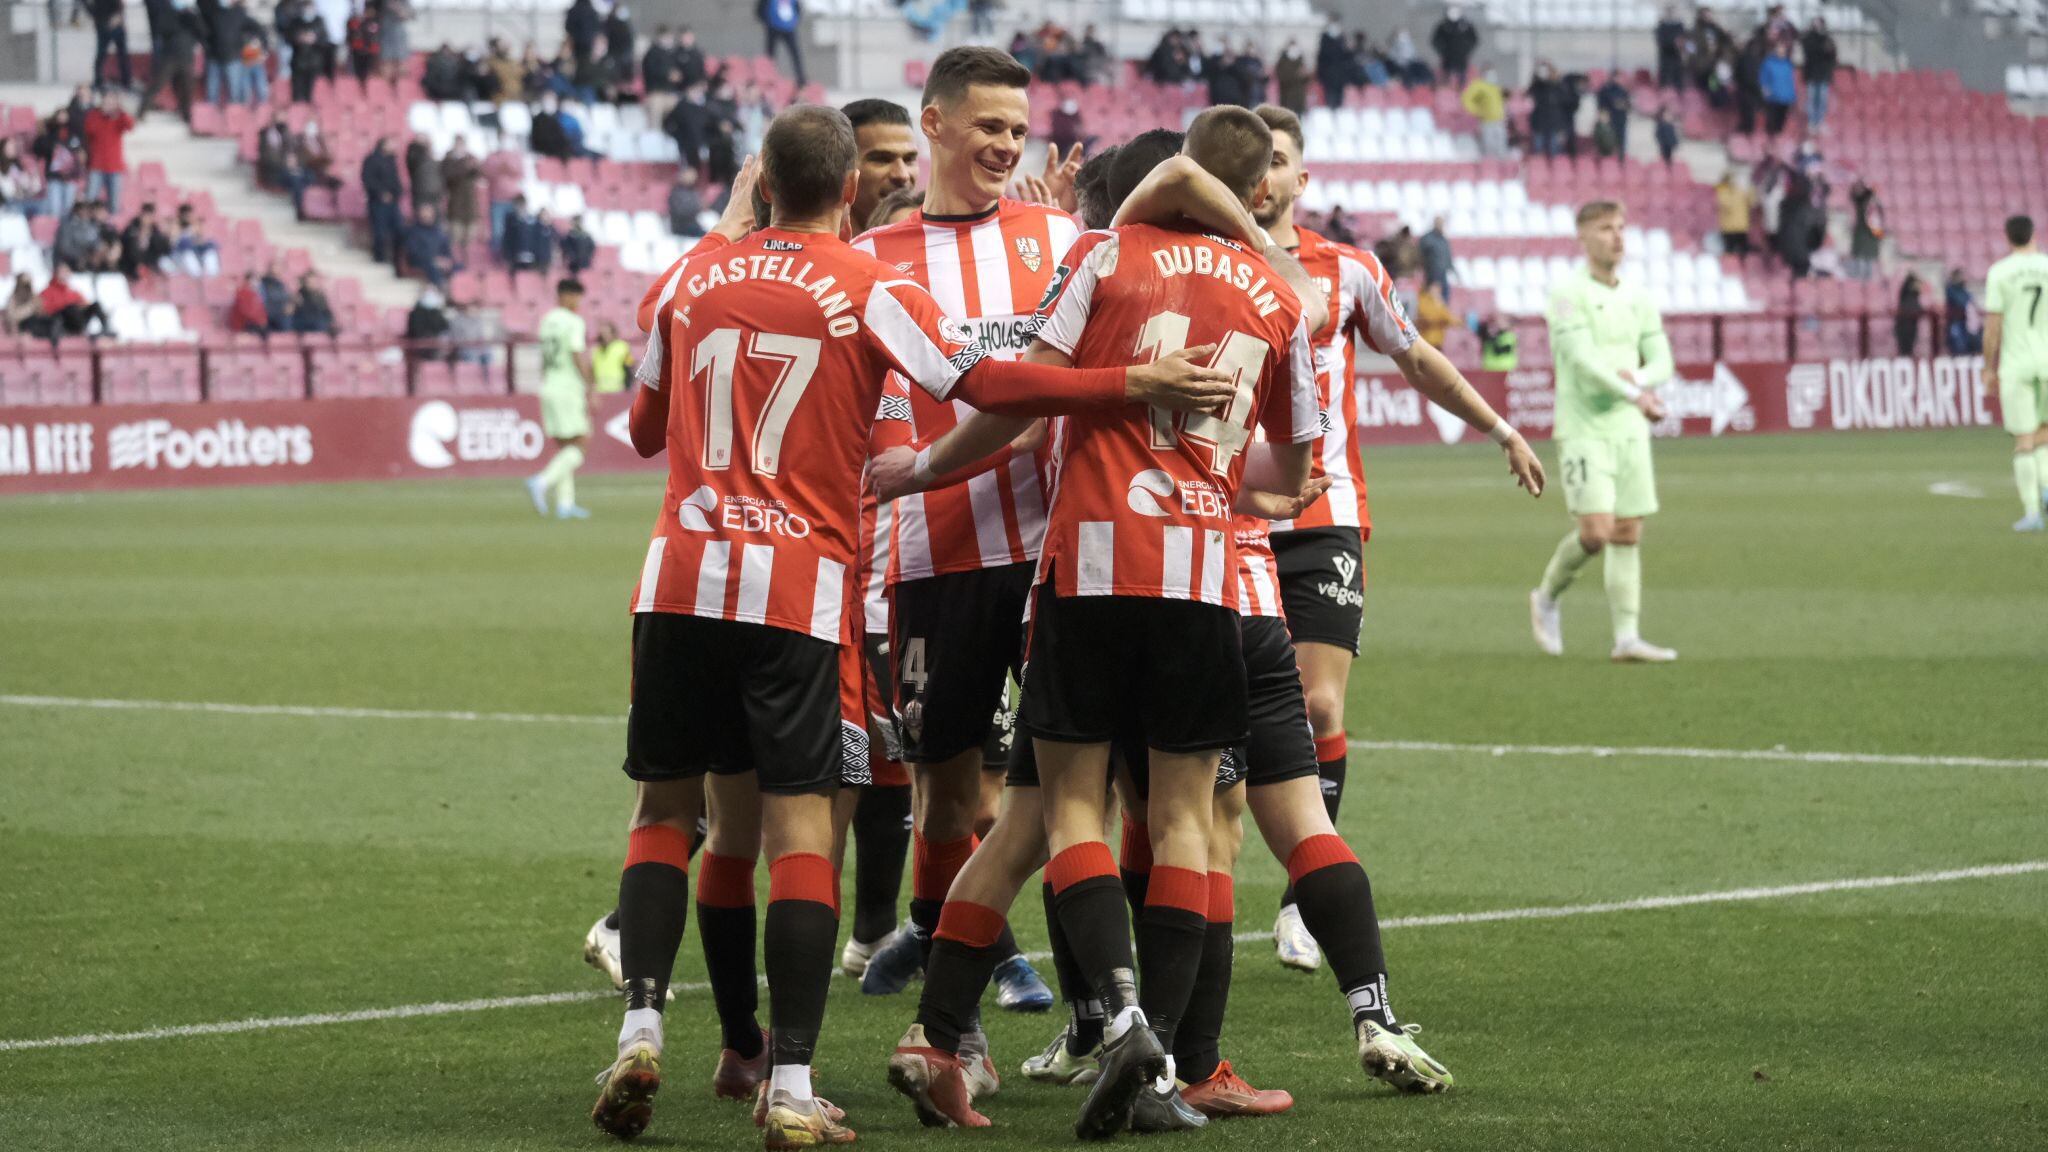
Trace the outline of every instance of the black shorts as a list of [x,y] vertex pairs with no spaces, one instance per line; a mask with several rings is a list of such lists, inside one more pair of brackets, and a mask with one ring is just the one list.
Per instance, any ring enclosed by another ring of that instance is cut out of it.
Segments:
[[1272,534],[1271,543],[1275,555],[1282,603],[1295,642],[1316,642],[1343,648],[1358,655],[1362,625],[1364,577],[1361,536],[1357,528],[1325,527]]
[[1020,736],[1070,743],[1100,743],[1134,735],[1156,750],[1178,753],[1218,750],[1244,741],[1247,731],[1247,699],[1237,611],[1196,601],[1130,596],[1058,597],[1049,581],[1037,590],[1018,726]]
[[[1245,742],[1225,749],[1217,770],[1216,786],[1219,791],[1243,782],[1254,787],[1317,775],[1319,770],[1293,646],[1285,622],[1276,617],[1247,616],[1241,620],[1242,649],[1247,681],[1249,734]],[[1128,766],[1138,796],[1148,795],[1149,776],[1144,741],[1120,742],[1116,748]]]
[[1034,566],[1027,562],[1002,567],[939,575],[895,584],[892,619],[895,705],[906,763],[940,763],[989,743],[995,714],[1006,707],[1006,678],[1022,671],[1024,616]]
[[866,730],[845,720],[841,646],[783,628],[670,613],[647,612],[634,616],[632,703],[629,713],[624,772],[637,781],[664,781],[753,771],[761,792],[779,794],[824,793],[837,788],[850,747],[856,743],[865,769]]

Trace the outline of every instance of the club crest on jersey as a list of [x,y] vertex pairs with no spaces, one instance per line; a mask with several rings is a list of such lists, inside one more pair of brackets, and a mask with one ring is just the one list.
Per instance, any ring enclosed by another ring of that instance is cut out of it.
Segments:
[[1036,273],[1042,265],[1042,252],[1038,240],[1033,237],[1018,237],[1015,241],[1015,246],[1021,261],[1030,272]]

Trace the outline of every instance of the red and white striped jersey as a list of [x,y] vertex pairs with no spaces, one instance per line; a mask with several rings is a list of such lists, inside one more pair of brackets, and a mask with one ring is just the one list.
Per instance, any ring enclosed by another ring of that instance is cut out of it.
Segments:
[[1373,254],[1298,228],[1297,258],[1327,298],[1329,321],[1312,337],[1323,410],[1329,415],[1329,426],[1318,447],[1311,476],[1330,475],[1333,483],[1326,496],[1293,521],[1273,523],[1272,533],[1333,526],[1356,527],[1369,538],[1371,524],[1367,502],[1367,487],[1356,437],[1358,402],[1355,386],[1355,333],[1377,352],[1390,355],[1405,350],[1420,338],[1395,297],[1393,280]]
[[1320,419],[1312,353],[1298,300],[1261,257],[1232,242],[1199,233],[1138,225],[1086,233],[1064,259],[1041,315],[1038,336],[1082,367],[1129,366],[1187,347],[1215,344],[1209,365],[1235,374],[1238,393],[1222,415],[1183,415],[1132,406],[1068,415],[1054,427],[1055,490],[1037,581],[1053,580],[1059,595],[1124,595],[1197,600],[1230,608],[1236,605],[1233,506],[1254,422],[1275,442],[1307,443],[1318,434]]
[[1284,617],[1284,610],[1279,585],[1276,561],[1272,550],[1266,520],[1241,515],[1236,521],[1235,533],[1238,585],[1238,612],[1244,616]]
[[854,607],[862,602],[856,554],[861,523],[862,471],[886,373],[897,371],[942,402],[980,355],[966,332],[945,316],[928,292],[835,237],[770,229],[682,261],[660,292],[640,379],[650,387],[669,389],[668,485],[634,598],[635,612],[671,612],[778,626],[842,644],[852,639]]
[[[1079,234],[1079,225],[1059,209],[1004,198],[987,212],[970,217],[928,216],[919,211],[893,225],[872,231],[853,242],[900,274],[925,286],[943,309],[1000,359],[1018,359],[1031,343],[1033,314],[1044,295],[1057,261]],[[1037,558],[1045,531],[1045,500],[1041,457],[1011,457],[946,488],[911,495],[895,500],[890,582],[1024,562]],[[911,438],[929,442],[959,422],[972,409],[963,403],[940,403],[912,389],[906,430]]]

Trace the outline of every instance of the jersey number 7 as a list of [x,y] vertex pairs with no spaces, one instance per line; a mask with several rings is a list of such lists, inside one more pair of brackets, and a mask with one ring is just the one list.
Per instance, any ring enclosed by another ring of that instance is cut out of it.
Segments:
[[[1236,390],[1223,414],[1175,412],[1153,406],[1151,413],[1151,447],[1156,450],[1173,449],[1179,436],[1209,448],[1211,472],[1221,475],[1227,473],[1234,458],[1248,443],[1254,393],[1260,368],[1271,354],[1269,343],[1247,333],[1232,331],[1222,339],[1206,366],[1231,374]],[[1137,353],[1153,361],[1186,348],[1191,322],[1188,316],[1168,311],[1152,315],[1139,330]]]
[[[817,368],[822,343],[817,339],[770,333],[754,333],[748,343],[747,358],[776,365],[777,375],[762,406],[749,441],[752,471],[761,476],[776,476],[784,433]],[[707,334],[697,345],[692,360],[692,382],[701,377],[707,422],[702,457],[706,469],[725,469],[731,465],[734,434],[733,378],[740,350],[741,330],[722,327]]]

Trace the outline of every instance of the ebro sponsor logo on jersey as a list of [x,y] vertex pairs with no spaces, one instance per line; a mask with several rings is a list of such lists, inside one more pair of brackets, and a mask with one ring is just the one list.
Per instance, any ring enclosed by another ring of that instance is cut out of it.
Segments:
[[109,470],[140,469],[226,469],[304,466],[312,461],[314,453],[311,429],[303,425],[252,428],[239,419],[221,419],[214,424],[190,430],[177,427],[168,419],[151,419],[112,426],[107,436]]
[[512,408],[457,408],[445,401],[431,401],[414,411],[407,445],[413,461],[421,467],[436,469],[447,468],[459,462],[531,461],[539,457],[545,445],[545,436],[539,424]]
[[1982,389],[1982,362],[1976,358],[1943,358],[1933,359],[1894,358],[1866,360],[1833,360],[1823,364],[1795,364],[1786,371],[1786,419],[1791,430],[1816,428],[1824,412],[1829,425],[1837,430],[1985,426],[1996,422]]
[[1203,518],[1220,519],[1230,516],[1230,506],[1221,490],[1205,481],[1177,481],[1164,470],[1147,469],[1133,476],[1127,489],[1127,506],[1136,513],[1152,517],[1166,517],[1172,514],[1160,499],[1173,497],[1178,491],[1181,513]]
[[806,538],[812,533],[808,518],[789,510],[783,501],[736,495],[721,497],[708,485],[701,486],[677,504],[677,520],[682,527],[693,532],[708,533],[714,530],[713,517],[717,518],[718,527],[731,532],[778,535],[796,539]]

